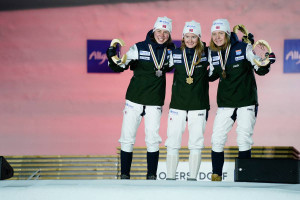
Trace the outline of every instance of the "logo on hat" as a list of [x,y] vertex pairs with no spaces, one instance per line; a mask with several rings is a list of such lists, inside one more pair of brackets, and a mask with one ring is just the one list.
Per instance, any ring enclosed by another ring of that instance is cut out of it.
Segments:
[[166,28],[166,25],[162,25],[163,28]]
[[216,26],[216,29],[220,29],[220,26]]
[[159,22],[167,24],[169,24],[169,22],[165,20],[159,20]]
[[189,32],[193,32],[193,29],[189,29]]

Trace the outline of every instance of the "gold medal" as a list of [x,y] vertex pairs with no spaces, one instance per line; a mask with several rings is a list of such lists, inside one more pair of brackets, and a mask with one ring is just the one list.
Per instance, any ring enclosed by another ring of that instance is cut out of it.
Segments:
[[194,71],[195,65],[197,58],[197,50],[195,50],[191,66],[189,69],[188,61],[186,56],[186,52],[184,48],[183,53],[184,62],[186,71],[186,72],[188,76],[188,78],[186,78],[186,83],[188,84],[192,84],[193,82],[193,78],[190,76],[192,76]]
[[224,69],[222,72],[222,76],[225,80],[226,76],[226,73]]
[[191,84],[193,83],[193,78],[190,77],[190,75],[187,79],[186,77],[186,83]]

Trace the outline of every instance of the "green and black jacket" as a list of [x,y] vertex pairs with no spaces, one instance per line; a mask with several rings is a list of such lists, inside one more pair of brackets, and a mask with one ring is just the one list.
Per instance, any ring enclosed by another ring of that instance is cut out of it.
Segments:
[[[226,74],[226,78],[222,78],[222,69],[220,63],[220,58],[217,51],[210,51],[209,59],[210,65],[210,69],[209,78],[211,82],[219,78],[218,90],[217,95],[217,101],[218,107],[229,107],[234,108],[247,106],[252,105],[258,105],[257,88],[254,72],[259,75],[264,75],[268,73],[270,65],[263,67],[253,66],[253,58],[255,57],[252,51],[252,45],[239,41],[235,33],[232,32],[230,39],[231,43],[231,47],[225,69]],[[222,56],[224,61],[225,51],[222,51]]]
[[[208,54],[208,50],[205,46],[205,49],[201,57],[201,62],[195,66],[194,71],[191,77],[193,78],[193,83],[189,84],[185,81],[188,77],[184,63],[183,52],[180,48],[175,49],[172,53],[171,59],[173,60],[174,64],[171,68],[175,68],[172,89],[172,95],[171,99],[170,108],[184,110],[200,110],[205,109],[210,110],[209,99],[209,93],[208,72],[207,67],[208,69],[209,64],[207,56]],[[191,64],[194,56],[195,49],[186,48],[186,56],[188,63],[189,69],[191,68]]]

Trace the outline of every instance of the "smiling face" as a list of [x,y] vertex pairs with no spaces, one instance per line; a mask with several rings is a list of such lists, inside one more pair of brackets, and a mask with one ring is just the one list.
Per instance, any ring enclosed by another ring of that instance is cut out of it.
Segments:
[[185,34],[183,39],[184,39],[185,46],[189,48],[194,48],[198,43],[198,36],[196,34],[192,33],[187,33]]
[[160,29],[156,29],[154,32],[154,37],[156,41],[158,44],[162,44],[166,42],[169,39],[170,35],[169,31]]
[[215,45],[219,47],[224,45],[225,44],[226,34],[224,31],[213,31],[212,34],[212,39]]

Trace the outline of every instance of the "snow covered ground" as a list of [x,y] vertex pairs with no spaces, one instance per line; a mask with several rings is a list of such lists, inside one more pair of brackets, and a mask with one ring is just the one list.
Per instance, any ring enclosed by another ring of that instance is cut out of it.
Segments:
[[170,200],[182,199],[191,200],[207,199],[212,200],[224,200],[228,199],[233,200],[237,199],[248,200],[265,200],[269,199],[276,200],[282,200],[286,199],[293,200],[300,199],[300,184],[282,184],[260,183],[223,182],[205,182],[199,181],[195,182],[181,181],[159,181],[137,180],[27,180],[23,181],[19,180],[6,180],[0,182],[0,189],[1,199],[10,200],[84,200],[95,199],[116,200],[130,200],[155,200],[159,199]]

